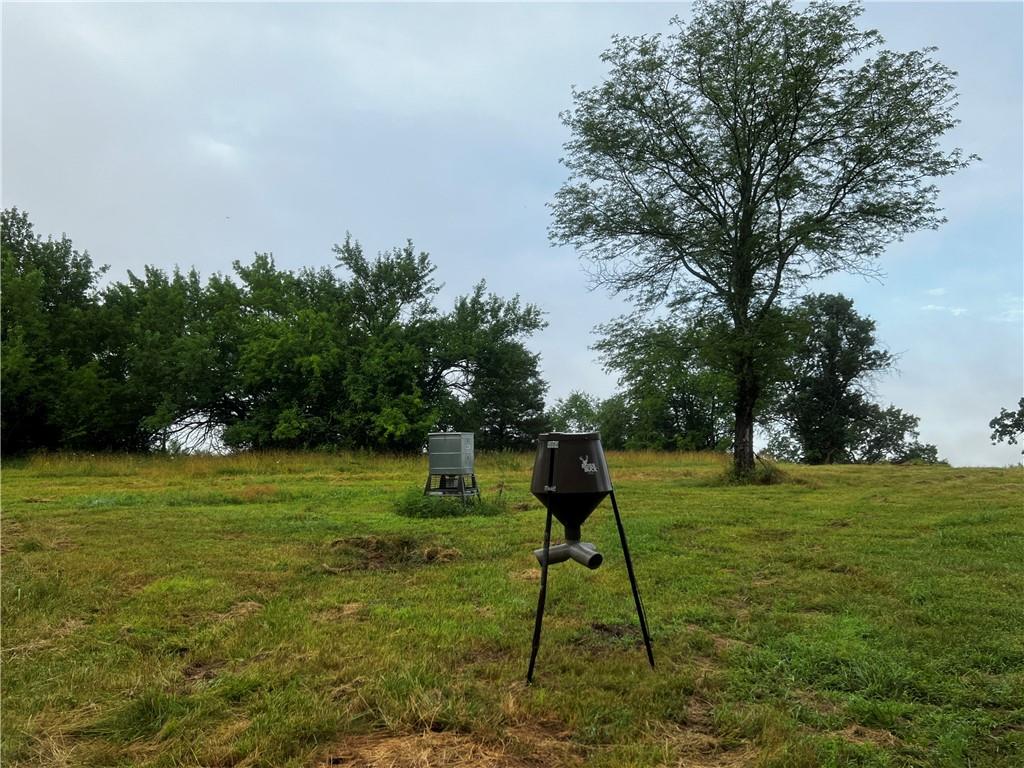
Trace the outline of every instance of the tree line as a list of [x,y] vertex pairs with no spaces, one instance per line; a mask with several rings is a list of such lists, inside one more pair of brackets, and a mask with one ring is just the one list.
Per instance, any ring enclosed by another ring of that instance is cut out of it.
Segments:
[[[884,407],[873,401],[871,386],[876,377],[894,367],[894,358],[876,339],[874,321],[857,313],[851,300],[841,295],[811,294],[792,307],[777,312],[773,362],[757,405],[758,423],[768,438],[765,452],[774,458],[811,464],[903,462],[938,462],[937,447],[919,442],[919,418],[891,405]],[[721,339],[703,326],[682,327],[669,320],[646,322],[632,315],[599,327],[600,339],[595,346],[609,372],[618,374],[621,391],[604,400],[577,391],[555,403],[548,416],[556,429],[600,430],[606,447],[663,450],[724,450],[731,447],[736,382],[722,369]]]
[[[104,271],[66,237],[42,239],[24,213],[12,208],[2,213],[2,435],[5,454],[44,450],[148,450],[345,448],[403,452],[420,450],[429,430],[473,430],[482,449],[524,449],[542,430],[601,430],[607,447],[676,450],[726,450],[732,447],[734,381],[722,370],[720,342],[714,328],[624,317],[600,327],[596,348],[607,371],[618,375],[620,391],[602,402],[577,391],[544,411],[545,382],[525,340],[546,325],[538,306],[489,294],[483,281],[444,312],[436,306],[437,285],[430,257],[407,244],[370,258],[352,237],[334,248],[335,268],[281,270],[269,254],[257,254],[250,263],[234,262],[232,275],[215,274],[203,281],[196,272],[150,268],[102,286]],[[936,460],[936,448],[917,443],[917,417],[869,402],[869,378],[891,367],[892,357],[877,347],[872,320],[859,316],[847,298],[819,294],[778,316],[779,359],[762,410],[762,425],[773,434],[771,452],[783,458],[811,462]]]
[[234,262],[234,275],[215,274],[203,281],[195,270],[168,272],[152,267],[101,287],[104,271],[66,237],[42,240],[24,212],[12,208],[2,213],[2,426],[4,454],[57,449],[138,451],[204,448],[250,449],[330,447],[402,452],[420,449],[430,429],[474,430],[481,448],[512,448],[526,446],[542,428],[545,384],[538,371],[538,358],[523,342],[546,324],[538,306],[491,294],[482,281],[445,311],[435,306],[438,287],[430,257],[407,244],[370,258],[352,237],[334,247],[337,268],[282,270],[269,254],[257,254],[250,263]]

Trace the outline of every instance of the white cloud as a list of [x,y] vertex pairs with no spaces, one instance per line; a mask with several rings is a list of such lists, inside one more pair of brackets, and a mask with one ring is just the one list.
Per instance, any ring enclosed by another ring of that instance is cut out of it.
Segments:
[[957,317],[967,314],[968,310],[962,307],[950,307],[942,305],[929,304],[921,307],[921,310],[925,311],[946,312],[950,313],[952,316]]
[[1024,296],[1004,295],[995,302],[995,308],[997,311],[993,314],[986,316],[986,320],[992,322],[1021,324],[1024,319]]
[[238,147],[205,134],[193,134],[189,141],[194,152],[202,158],[210,160],[226,168],[236,168],[242,164],[242,152]]
[[925,293],[929,295],[938,297],[945,295],[947,289],[940,287],[926,290]]

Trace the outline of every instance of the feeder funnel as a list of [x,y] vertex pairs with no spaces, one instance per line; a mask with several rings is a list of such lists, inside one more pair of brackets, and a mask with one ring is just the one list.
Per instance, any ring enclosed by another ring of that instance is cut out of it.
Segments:
[[582,524],[613,489],[602,446],[599,432],[585,433],[549,433],[540,435],[530,491],[565,528],[565,540],[578,542]]

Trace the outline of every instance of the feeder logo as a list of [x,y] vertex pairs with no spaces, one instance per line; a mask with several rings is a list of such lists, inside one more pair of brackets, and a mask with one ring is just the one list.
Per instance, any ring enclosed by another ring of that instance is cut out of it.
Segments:
[[597,464],[589,461],[589,455],[579,457],[581,463],[581,467],[584,472],[588,474],[597,474]]

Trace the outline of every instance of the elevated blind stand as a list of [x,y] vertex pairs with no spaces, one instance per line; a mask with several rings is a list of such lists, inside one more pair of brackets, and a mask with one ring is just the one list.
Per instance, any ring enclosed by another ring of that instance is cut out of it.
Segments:
[[[592,570],[597,568],[603,563],[603,557],[590,542],[580,542],[581,526],[606,496],[610,496],[618,533],[649,663],[652,669],[655,664],[645,612],[639,591],[624,529],[604,455],[599,433],[548,433],[540,436],[530,492],[546,507],[544,546],[533,552],[541,566],[541,580],[527,680],[532,683],[541,634],[549,565],[572,559]],[[551,545],[551,533],[553,516],[564,526],[565,543]]]

